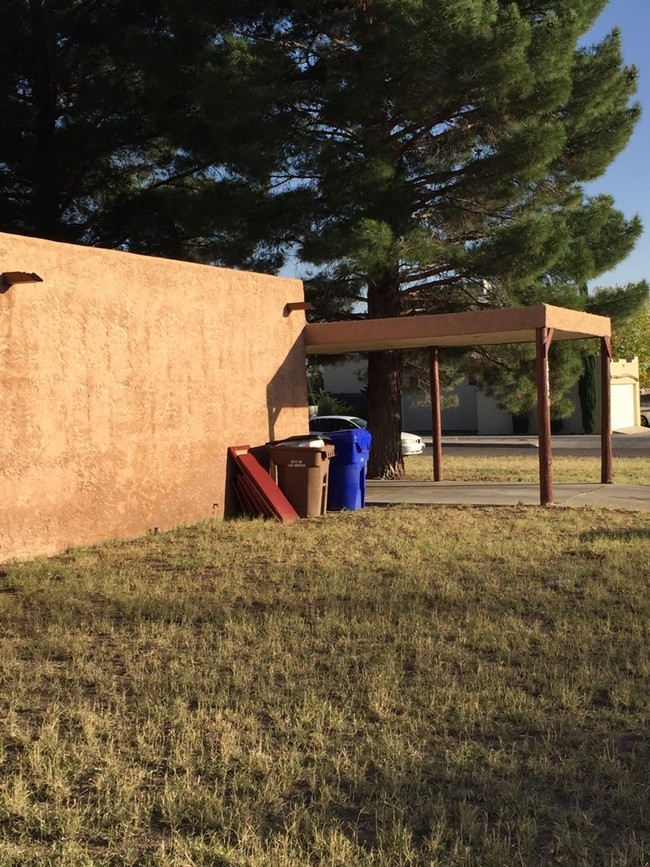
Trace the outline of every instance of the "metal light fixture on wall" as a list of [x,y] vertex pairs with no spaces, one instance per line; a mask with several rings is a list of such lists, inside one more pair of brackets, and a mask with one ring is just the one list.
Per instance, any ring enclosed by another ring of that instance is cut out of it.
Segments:
[[1,279],[0,292],[5,292],[12,286],[17,284],[32,283],[39,283],[44,281],[38,274],[32,272],[14,271],[12,272],[4,272],[0,275]]

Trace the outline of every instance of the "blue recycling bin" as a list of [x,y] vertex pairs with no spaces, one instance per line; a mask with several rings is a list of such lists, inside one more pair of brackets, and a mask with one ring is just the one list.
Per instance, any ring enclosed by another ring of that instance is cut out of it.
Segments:
[[328,432],[326,437],[334,444],[335,453],[330,462],[327,509],[332,511],[361,509],[364,505],[365,498],[367,463],[372,441],[371,434],[363,428]]

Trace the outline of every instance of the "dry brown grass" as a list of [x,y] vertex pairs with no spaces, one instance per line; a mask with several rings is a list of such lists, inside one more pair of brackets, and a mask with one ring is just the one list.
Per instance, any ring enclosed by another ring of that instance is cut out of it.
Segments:
[[396,507],[330,516],[289,526],[250,520],[207,525],[1,568],[0,582],[2,721],[0,747],[0,865],[287,865],[568,865],[647,866],[650,836],[648,805],[649,569],[650,513],[529,508]]
[[[461,455],[443,455],[443,466],[445,481],[535,482],[539,481],[539,460],[537,451],[533,450],[505,456]],[[600,458],[591,456],[578,457],[558,455],[553,457],[553,469],[554,481],[560,483],[599,483],[601,478],[601,467]],[[615,484],[650,485],[650,459],[634,457],[615,457],[613,461],[613,473]],[[406,478],[411,481],[432,479],[432,457],[428,455],[409,456],[405,461]]]

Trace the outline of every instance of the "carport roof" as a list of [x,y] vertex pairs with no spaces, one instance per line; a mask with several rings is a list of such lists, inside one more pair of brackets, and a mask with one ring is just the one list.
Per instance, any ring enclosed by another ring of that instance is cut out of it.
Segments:
[[305,332],[305,346],[307,354],[321,355],[382,350],[419,348],[433,346],[461,346],[535,342],[537,328],[553,329],[553,340],[568,340],[611,336],[610,318],[545,304],[527,307],[496,309],[444,314],[306,324]]

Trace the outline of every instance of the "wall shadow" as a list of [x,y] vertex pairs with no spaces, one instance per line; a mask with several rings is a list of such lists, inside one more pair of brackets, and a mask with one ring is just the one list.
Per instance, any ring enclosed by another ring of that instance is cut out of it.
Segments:
[[[291,347],[285,358],[267,385],[266,392],[268,420],[268,441],[273,441],[277,439],[276,428],[279,417],[283,409],[290,407],[299,408],[304,407],[307,413],[308,396],[305,347],[302,332]],[[308,434],[308,429],[292,431],[290,435]]]

